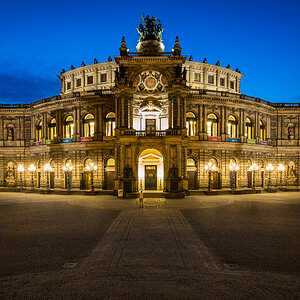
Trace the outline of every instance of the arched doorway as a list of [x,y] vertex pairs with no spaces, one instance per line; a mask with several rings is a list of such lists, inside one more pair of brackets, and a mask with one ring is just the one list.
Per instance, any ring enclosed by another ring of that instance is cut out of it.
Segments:
[[115,159],[111,157],[107,159],[105,166],[104,189],[109,190],[113,190],[114,188],[115,170]]
[[189,157],[188,159],[187,157],[187,166],[188,184],[188,189],[191,190],[196,190],[197,188],[197,169],[195,160],[193,158]]
[[138,169],[139,187],[138,185],[139,190],[163,190],[164,180],[163,181],[164,175],[163,156],[158,150],[154,149],[145,149],[140,155],[138,161]]

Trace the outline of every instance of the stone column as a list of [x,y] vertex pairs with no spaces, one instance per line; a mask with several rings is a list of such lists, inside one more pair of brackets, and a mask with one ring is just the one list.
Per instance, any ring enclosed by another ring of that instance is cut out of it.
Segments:
[[123,129],[125,125],[125,121],[124,123],[125,119],[125,96],[123,95],[121,95],[121,126]]
[[271,132],[271,127],[270,116],[267,116],[267,122],[266,127],[267,125],[266,132],[266,136],[267,140],[270,140],[271,136],[270,134]]
[[202,121],[202,105],[198,104],[197,103],[197,108],[198,112],[197,117],[197,134],[199,135],[202,131],[202,124],[201,119]]
[[115,96],[115,118],[116,128],[117,130],[120,126],[119,125],[119,121],[120,117],[119,119],[118,108],[118,96]]
[[42,118],[42,144],[43,144],[47,143],[45,142],[47,137],[47,113],[43,113]]
[[32,115],[31,118],[31,138],[32,144],[35,140],[35,115]]
[[179,177],[182,177],[182,163],[181,158],[182,160],[181,149],[181,145],[177,145],[176,148],[177,152],[176,150],[177,154],[177,163],[178,173]]
[[169,114],[168,118],[169,124],[169,129],[173,128],[173,106],[172,99],[171,99],[169,94],[168,105],[168,114]]
[[129,104],[129,128],[132,129],[133,129],[133,98],[131,97],[129,101],[130,101]]
[[180,97],[178,94],[176,97],[176,107],[177,111],[176,118],[176,127],[180,127]]
[[183,114],[182,112],[183,118],[183,122],[182,127],[185,128],[186,128],[186,97],[183,97]]

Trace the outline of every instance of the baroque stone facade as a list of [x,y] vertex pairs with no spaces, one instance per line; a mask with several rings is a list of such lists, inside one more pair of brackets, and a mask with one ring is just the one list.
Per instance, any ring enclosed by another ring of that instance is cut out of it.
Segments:
[[[276,168],[270,173],[271,185],[279,185],[280,175],[284,186],[299,186],[300,158],[300,104],[272,103],[240,93],[240,81],[243,75],[237,70],[221,67],[219,62],[214,65],[208,64],[206,59],[201,63],[182,55],[178,37],[172,52],[147,52],[148,41],[139,52],[129,52],[123,37],[119,56],[100,64],[96,59],[92,65],[76,68],[72,66],[70,71],[64,71],[58,76],[61,82],[61,94],[29,104],[10,105],[0,104],[0,187],[19,187],[21,176],[23,185],[30,186],[32,178],[35,189],[42,189],[49,185],[53,189],[66,187],[66,176],[63,167],[68,162],[72,167],[72,188],[89,189],[92,183],[99,190],[113,190],[124,189],[129,195],[141,190],[156,190],[178,194],[191,190],[207,189],[209,175],[213,189],[232,188],[232,173],[229,166],[234,163],[239,166],[235,179],[235,188],[266,187],[269,182],[266,166],[270,163]],[[248,170],[254,163],[259,167],[254,184],[253,172]],[[217,167],[211,172],[207,172],[205,166],[210,162]],[[91,184],[90,163],[99,167],[94,172]],[[48,162],[52,168],[50,175],[43,168]],[[278,164],[283,164],[286,168],[281,174],[277,169]],[[37,170],[29,172],[28,168],[32,163]],[[18,165],[24,165],[24,172],[18,172]]]

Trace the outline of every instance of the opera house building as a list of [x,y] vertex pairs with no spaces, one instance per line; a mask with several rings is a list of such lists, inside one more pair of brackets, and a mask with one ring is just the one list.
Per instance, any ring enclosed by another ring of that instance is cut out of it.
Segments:
[[141,190],[162,193],[167,197],[182,197],[191,191],[212,190],[255,190],[295,187],[299,186],[300,158],[300,103],[273,103],[240,93],[242,74],[238,69],[234,70],[227,66],[221,66],[219,61],[209,65],[207,58],[201,63],[183,55],[178,36],[173,48],[166,52],[161,37],[163,29],[158,19],[147,16],[138,27],[139,41],[135,52],[130,52],[123,37],[118,56],[99,63],[95,58],[93,65],[87,65],[83,62],[79,68],[72,67],[58,75],[62,89],[59,95],[27,104],[0,104],[0,182],[1,190],[24,188],[34,191],[77,190],[92,190],[99,193],[106,190],[116,195],[119,189],[129,197]]

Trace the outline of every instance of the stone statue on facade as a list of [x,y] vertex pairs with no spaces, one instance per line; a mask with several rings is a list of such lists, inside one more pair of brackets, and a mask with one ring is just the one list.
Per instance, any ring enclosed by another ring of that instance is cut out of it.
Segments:
[[[152,16],[152,18],[151,19],[149,15],[144,16],[144,13],[142,17],[139,21],[141,23],[137,26],[137,30],[139,34],[139,42],[136,48],[137,48],[137,52],[163,52],[164,50],[164,46],[162,43],[162,33],[164,29],[161,24],[159,19]],[[142,22],[143,22],[145,23],[143,25]]]
[[13,127],[8,127],[7,130],[8,130],[7,135],[7,140],[12,141],[14,140],[14,131]]
[[16,168],[14,163],[13,162],[9,162],[7,165],[5,177],[6,183],[9,186],[14,186],[16,183]]

